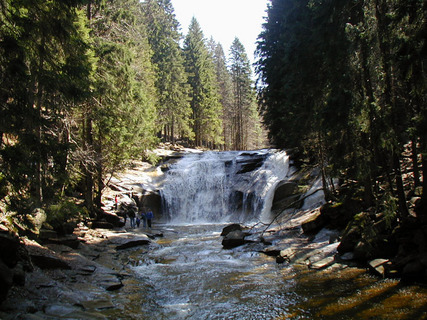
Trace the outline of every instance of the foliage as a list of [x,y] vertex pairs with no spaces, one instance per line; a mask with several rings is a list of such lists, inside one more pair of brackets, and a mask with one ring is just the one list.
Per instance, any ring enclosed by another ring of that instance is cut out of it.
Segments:
[[[194,23],[189,33],[185,51],[180,46],[181,36],[171,0],[81,0],[57,1],[1,0],[0,6],[0,197],[4,198],[5,192],[10,209],[25,213],[72,194],[79,193],[83,195],[87,209],[94,217],[101,206],[101,193],[110,177],[135,159],[151,158],[149,151],[158,143],[160,135],[166,140],[186,139],[189,145],[222,147],[225,139],[222,134],[223,109],[232,112],[232,95],[223,94],[220,102],[219,82],[221,78],[216,76],[213,56],[207,46],[201,28]],[[229,76],[223,52],[221,56],[224,75]],[[190,40],[198,46],[190,48]],[[223,89],[229,80],[224,78]]]
[[204,38],[203,33],[197,20],[193,18],[187,35],[184,42],[184,50],[186,70],[191,88],[190,93],[193,124],[193,130],[195,134],[195,142],[196,146],[207,146],[211,144],[215,145],[222,144],[221,104],[220,104],[213,60]]
[[75,199],[62,199],[56,204],[49,205],[46,209],[46,214],[47,216],[46,223],[50,226],[55,230],[64,230],[63,226],[70,221],[80,221],[87,217],[87,211],[82,207],[77,205]]
[[382,204],[382,194],[390,194],[397,199],[397,209],[401,217],[408,217],[408,211],[402,176],[403,151],[408,142],[412,141],[413,160],[424,153],[427,146],[425,133],[418,125],[425,122],[425,96],[418,94],[425,91],[425,74],[420,66],[426,51],[425,33],[426,5],[421,1],[412,1],[409,7],[405,1],[371,0],[367,1],[311,0],[302,1],[290,0],[283,1],[273,0],[268,10],[268,18],[259,39],[257,70],[260,84],[259,97],[265,121],[270,130],[270,140],[279,147],[296,148],[319,165],[322,170],[325,190],[328,190],[327,176],[337,176],[343,179],[354,180],[364,189],[364,200],[367,205]]

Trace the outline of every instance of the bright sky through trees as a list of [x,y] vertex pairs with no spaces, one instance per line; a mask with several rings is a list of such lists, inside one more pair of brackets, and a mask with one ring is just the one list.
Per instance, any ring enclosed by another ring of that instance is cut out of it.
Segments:
[[188,31],[188,27],[193,16],[197,19],[203,31],[206,38],[213,37],[215,41],[221,43],[227,55],[235,37],[238,37],[245,49],[252,64],[254,61],[254,53],[256,46],[257,37],[262,30],[262,26],[266,12],[268,0],[217,0],[213,1],[191,0],[172,0],[173,5],[177,19],[180,23],[184,36]]

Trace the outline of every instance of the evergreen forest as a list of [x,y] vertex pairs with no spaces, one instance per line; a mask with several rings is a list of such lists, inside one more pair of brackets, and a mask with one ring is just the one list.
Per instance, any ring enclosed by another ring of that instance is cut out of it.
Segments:
[[64,197],[81,194],[88,213],[94,217],[101,206],[101,194],[109,178],[133,160],[154,160],[148,151],[161,142],[181,143],[187,146],[226,150],[237,149],[242,150],[258,148],[265,145],[266,137],[257,109],[255,86],[248,57],[242,44],[236,36],[227,57],[221,44],[212,39],[206,39],[197,20],[193,18],[187,34],[183,35],[170,0],[39,0],[0,0],[0,7],[0,198],[6,202],[9,210],[21,212],[63,201]]
[[[389,257],[403,252],[390,252],[396,243],[414,237],[415,229],[426,225],[427,207],[426,183],[427,157],[426,61],[427,55],[427,2],[423,0],[354,0],[350,1],[332,0],[272,0],[268,10],[268,16],[257,45],[258,61],[256,66],[259,79],[259,99],[263,117],[269,129],[270,139],[275,145],[292,150],[302,166],[317,165],[327,200],[331,201],[331,207],[342,207],[340,216],[357,214],[347,229],[350,234],[353,229],[353,245],[362,239],[359,244],[376,256]],[[408,240],[404,247],[407,253],[423,248],[419,237],[412,242]]]

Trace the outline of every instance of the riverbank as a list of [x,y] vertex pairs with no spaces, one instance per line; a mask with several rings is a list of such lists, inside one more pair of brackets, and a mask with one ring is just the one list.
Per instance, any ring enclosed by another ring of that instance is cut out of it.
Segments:
[[[12,288],[0,309],[0,319],[116,319],[120,317],[130,319],[151,319],[154,314],[162,315],[163,319],[201,319],[198,315],[210,315],[202,319],[222,319],[219,314],[235,317],[244,312],[252,315],[261,313],[264,319],[274,319],[278,316],[288,319],[423,319],[427,316],[427,288],[414,285],[406,285],[397,280],[385,280],[373,276],[365,269],[334,259],[337,242],[330,243],[334,231],[322,230],[315,238],[304,235],[300,227],[305,215],[296,214],[289,217],[287,221],[270,228],[264,233],[263,242],[254,240],[250,243],[231,249],[221,249],[221,225],[190,226],[156,225],[151,233],[141,229],[118,228],[113,230],[101,229],[91,229],[81,225],[74,231],[80,243],[77,248],[56,244],[40,245],[26,239],[26,244],[31,256],[49,256],[43,267],[41,260],[34,260],[34,270],[26,275],[25,286]],[[280,250],[279,254],[285,258],[282,263],[277,263],[277,258],[270,254],[279,246],[287,246],[286,255]]]
[[154,238],[162,235],[154,231],[147,232],[142,230],[124,228],[112,230],[102,229],[91,229],[81,225],[73,231],[79,242],[74,248],[63,244],[47,244],[43,245],[25,238],[23,240],[32,262],[34,268],[32,272],[27,272],[25,276],[25,284],[11,288],[5,301],[1,304],[0,319],[105,319],[111,310],[124,308],[113,301],[112,293],[121,289],[128,278],[136,279],[129,269],[133,262],[129,260],[129,248],[138,248],[143,251],[147,250],[156,245]]

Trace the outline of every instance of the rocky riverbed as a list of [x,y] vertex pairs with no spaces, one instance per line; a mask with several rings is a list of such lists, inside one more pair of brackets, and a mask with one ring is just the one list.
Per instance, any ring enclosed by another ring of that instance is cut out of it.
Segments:
[[134,276],[130,273],[128,256],[130,248],[138,247],[147,249],[151,246],[156,246],[154,238],[162,235],[155,232],[145,232],[135,229],[128,231],[124,228],[112,230],[102,229],[90,229],[80,224],[73,234],[77,237],[78,244],[73,244],[74,249],[68,244],[47,244],[43,246],[36,242],[28,239],[24,239],[25,246],[31,259],[33,271],[25,274],[25,283],[20,286],[13,286],[10,290],[5,301],[1,304],[0,319],[56,319],[60,318],[75,319],[104,319],[108,310],[122,308],[113,302],[111,293],[123,288],[123,280]]

